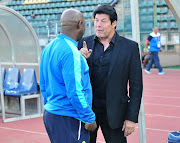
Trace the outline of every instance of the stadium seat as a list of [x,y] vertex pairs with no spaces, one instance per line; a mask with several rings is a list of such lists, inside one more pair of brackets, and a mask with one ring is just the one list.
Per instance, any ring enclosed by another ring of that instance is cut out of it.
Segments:
[[5,92],[5,96],[9,96],[20,97],[23,95],[30,94],[34,94],[38,92],[37,82],[36,77],[35,70],[32,68],[25,68],[22,73],[22,75],[19,83],[17,87],[12,89],[6,89]]
[[168,20],[168,16],[167,15],[163,15],[161,18],[161,21],[167,21]]
[[168,26],[167,22],[163,22],[160,28],[161,29],[167,29],[168,28],[167,24]]
[[171,13],[169,17],[170,19],[170,21],[175,21],[175,18],[173,14]]
[[[25,114],[25,100],[30,99],[37,98],[37,113],[36,113],[39,117],[41,114],[41,110],[40,106],[41,106],[40,98],[40,94],[36,94],[38,93],[38,87],[36,77],[35,70],[32,68],[25,68],[22,73],[22,76],[19,83],[18,87],[14,89],[10,90],[5,90],[5,96],[8,96],[20,98],[20,103],[21,115],[20,117],[16,117],[9,119],[13,121],[21,119],[27,118]],[[28,117],[31,118],[31,115]]]
[[144,8],[140,10],[140,14],[143,15],[145,15],[147,13],[147,9],[145,8]]
[[156,4],[159,6],[167,6],[166,2],[163,0],[162,1],[158,1],[160,2]]
[[161,21],[161,16],[159,15],[157,15],[157,21]]
[[148,8],[147,10],[147,14],[153,14],[153,8]]
[[161,11],[161,13],[166,14],[164,13],[168,13],[168,7],[164,7]]
[[170,28],[173,29],[178,29],[178,27],[177,22],[176,24],[173,20],[173,22],[170,22]]
[[20,80],[20,73],[19,68],[15,67],[11,67],[13,68],[9,68],[7,72],[4,80],[3,87],[4,90],[8,90],[17,88],[18,85]]
[[146,6],[151,7],[153,7],[153,1],[147,1]]
[[157,8],[157,12],[156,10],[157,14],[159,14],[161,13],[161,9],[159,8]]

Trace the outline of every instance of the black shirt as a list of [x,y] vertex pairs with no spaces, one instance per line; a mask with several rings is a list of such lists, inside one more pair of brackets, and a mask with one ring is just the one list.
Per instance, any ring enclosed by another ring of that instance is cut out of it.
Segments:
[[109,68],[113,49],[116,37],[116,32],[110,42],[109,46],[104,52],[104,45],[99,41],[97,37],[95,37],[95,46],[93,50],[92,57],[92,73],[91,80],[93,92],[93,109],[95,113],[104,113],[106,110],[106,85]]

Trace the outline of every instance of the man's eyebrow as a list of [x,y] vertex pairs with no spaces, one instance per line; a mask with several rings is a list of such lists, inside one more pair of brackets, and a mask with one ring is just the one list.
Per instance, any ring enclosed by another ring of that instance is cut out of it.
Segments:
[[[102,18],[104,19],[100,19],[102,20],[107,20],[107,18]],[[96,19],[100,20],[98,18],[94,18]]]

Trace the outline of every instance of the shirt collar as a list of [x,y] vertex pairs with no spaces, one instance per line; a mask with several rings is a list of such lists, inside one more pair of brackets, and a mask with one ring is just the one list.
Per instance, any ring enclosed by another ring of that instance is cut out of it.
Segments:
[[76,46],[77,47],[78,46],[78,42],[66,35],[62,34],[58,34],[57,37],[58,38],[65,38],[73,42]]
[[[114,46],[116,39],[117,32],[116,34],[116,31],[113,37],[109,43],[111,44],[111,42]],[[97,36],[94,36],[94,41],[96,42],[100,42]]]

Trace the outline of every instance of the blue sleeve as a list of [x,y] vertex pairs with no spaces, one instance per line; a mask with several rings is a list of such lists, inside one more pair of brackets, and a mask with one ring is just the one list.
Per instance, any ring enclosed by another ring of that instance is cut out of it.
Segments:
[[43,100],[44,106],[47,102],[47,98],[45,85],[45,81],[43,73],[44,69],[45,70],[43,66],[43,52],[41,55],[40,69],[40,90],[43,97]]
[[81,82],[82,80],[86,80],[87,79],[82,79],[81,74],[82,70],[81,65],[80,53],[76,53],[72,52],[65,55],[64,56],[62,60],[62,73],[65,85],[66,91],[66,93],[72,105],[75,109],[80,118],[79,120],[83,121],[82,122],[91,124],[92,123],[95,121],[95,115],[91,107],[91,102],[87,101],[86,97],[88,93],[87,94],[84,90],[83,92],[83,86]]
[[150,34],[147,39],[149,41],[151,41],[152,37],[153,38]]

